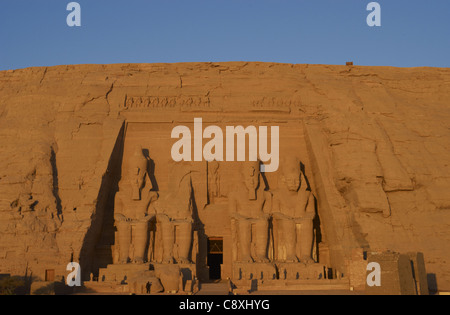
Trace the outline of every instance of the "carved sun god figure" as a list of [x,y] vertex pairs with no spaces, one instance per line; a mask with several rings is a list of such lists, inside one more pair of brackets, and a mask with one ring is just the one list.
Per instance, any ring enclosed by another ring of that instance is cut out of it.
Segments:
[[[240,183],[229,195],[229,209],[231,218],[235,220],[237,230],[239,261],[246,262],[268,262],[267,254],[269,230],[269,215],[264,212],[264,207],[270,204],[271,195],[260,186],[260,161],[256,162],[246,162],[242,164],[240,174],[241,178]],[[252,224],[256,230],[254,234],[255,238],[254,242],[256,246],[256,257],[252,257],[251,253],[252,237]]]
[[282,161],[280,172],[280,187],[273,192],[273,203],[272,214],[276,225],[277,235],[276,249],[278,260],[285,262],[296,262],[300,261],[307,264],[314,263],[312,258],[313,238],[313,220],[315,216],[315,199],[307,184],[306,178],[300,167],[300,161],[293,157]]
[[166,195],[151,205],[152,211],[156,214],[156,218],[161,227],[162,233],[163,263],[174,263],[174,249],[176,248],[178,256],[177,262],[181,264],[187,264],[191,262],[190,258],[190,254],[192,246],[193,204],[192,196],[193,192],[190,171],[180,166],[174,168],[169,179],[169,185],[170,189]]
[[220,197],[220,181],[219,168],[219,164],[217,161],[213,161],[208,163],[208,187],[211,201],[213,202],[215,198]]
[[148,175],[148,160],[144,155],[141,147],[136,147],[135,152],[127,167],[128,169],[125,176],[119,183],[119,190],[116,195],[115,200],[115,223],[118,233],[119,255],[119,262],[123,264],[132,261],[138,263],[145,263],[145,256],[148,240],[148,227],[151,216],[148,215],[148,208],[150,203],[154,200],[158,198],[157,192],[152,191],[153,186]]

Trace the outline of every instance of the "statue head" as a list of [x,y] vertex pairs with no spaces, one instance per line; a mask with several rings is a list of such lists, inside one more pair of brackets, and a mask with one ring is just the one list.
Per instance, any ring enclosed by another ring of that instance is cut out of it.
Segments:
[[282,160],[280,171],[280,178],[282,183],[286,186],[289,191],[296,191],[300,188],[301,180],[301,173],[300,162],[298,158],[294,157],[287,157]]
[[142,146],[138,145],[137,144],[134,148],[134,152],[132,157],[130,158],[129,167],[129,175],[133,178],[137,176],[139,176],[143,177],[147,171],[147,167],[148,161],[144,154]]
[[252,200],[256,200],[256,190],[258,189],[260,182],[260,161],[253,161],[255,162],[249,161],[251,162],[244,162],[241,167],[241,173],[243,177],[244,182],[249,192],[249,199]]

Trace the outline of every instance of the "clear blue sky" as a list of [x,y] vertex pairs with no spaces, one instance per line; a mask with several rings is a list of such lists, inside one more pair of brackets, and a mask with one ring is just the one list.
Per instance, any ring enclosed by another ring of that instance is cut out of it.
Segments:
[[382,8],[382,26],[371,28],[366,24],[366,7],[370,0],[126,0],[79,0],[82,10],[82,26],[78,28],[69,28],[66,23],[68,0],[0,0],[0,70],[67,64],[102,63],[136,63],[214,61],[260,61],[290,63],[343,64],[347,61],[353,61],[359,65],[381,65],[405,67],[423,66],[450,67],[450,0],[390,0],[378,1]]

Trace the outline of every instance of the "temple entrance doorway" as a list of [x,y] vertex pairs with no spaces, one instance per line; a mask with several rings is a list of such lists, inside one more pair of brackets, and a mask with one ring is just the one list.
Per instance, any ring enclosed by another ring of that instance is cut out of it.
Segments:
[[223,238],[219,237],[209,237],[208,240],[208,251],[207,262],[209,269],[209,280],[221,280],[221,266],[223,263]]

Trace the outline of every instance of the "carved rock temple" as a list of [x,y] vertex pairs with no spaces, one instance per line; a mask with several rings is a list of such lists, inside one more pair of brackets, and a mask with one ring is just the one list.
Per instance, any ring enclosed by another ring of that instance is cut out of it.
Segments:
[[[70,261],[80,263],[84,293],[145,293],[151,283],[151,293],[196,293],[210,283],[228,283],[234,293],[299,291],[358,292],[373,294],[421,294],[450,288],[449,251],[450,196],[446,191],[450,184],[449,123],[450,73],[448,69],[404,69],[377,67],[316,66],[261,63],[186,63],[182,64],[145,64],[61,66],[0,72],[0,171],[0,274],[32,277],[35,287],[63,281],[69,272],[65,268]],[[224,130],[229,126],[279,127],[279,166],[276,172],[264,172],[264,160],[248,161],[174,161],[171,154],[173,144],[172,130],[180,124],[194,130],[194,118],[202,118],[203,127],[216,126]],[[385,285],[379,288],[366,285],[367,265],[371,262],[380,263]]]

